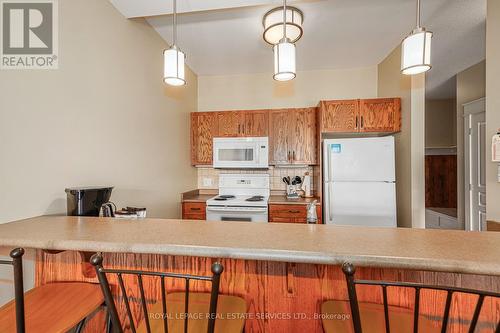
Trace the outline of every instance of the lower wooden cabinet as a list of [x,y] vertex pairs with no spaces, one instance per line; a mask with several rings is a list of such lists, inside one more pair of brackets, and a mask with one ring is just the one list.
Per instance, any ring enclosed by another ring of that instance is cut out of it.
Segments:
[[[307,223],[307,205],[303,204],[281,204],[270,204],[269,207],[269,222],[282,223]],[[317,204],[318,223],[322,223],[321,220],[321,206]]]
[[182,219],[197,220],[206,220],[206,204],[203,202],[185,202],[183,203],[182,204]]

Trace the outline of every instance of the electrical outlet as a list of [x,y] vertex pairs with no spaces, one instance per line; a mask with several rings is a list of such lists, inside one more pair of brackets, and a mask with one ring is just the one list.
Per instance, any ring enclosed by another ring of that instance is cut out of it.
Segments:
[[203,178],[203,186],[205,187],[209,187],[213,185],[213,181],[212,178],[204,177]]

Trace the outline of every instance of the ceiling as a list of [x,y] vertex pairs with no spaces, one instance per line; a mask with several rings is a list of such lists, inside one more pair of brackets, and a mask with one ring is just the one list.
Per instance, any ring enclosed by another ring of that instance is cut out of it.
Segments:
[[[388,55],[415,26],[415,0],[309,0],[305,1],[288,1],[304,11],[304,35],[297,45],[297,71],[306,70],[352,68],[376,65]],[[187,64],[199,75],[225,75],[273,72],[272,49],[262,39],[262,16],[268,10],[281,4],[281,0],[184,0],[178,2],[178,38],[178,45],[187,55]],[[455,97],[455,74],[485,58],[485,36],[486,0],[423,0],[422,24],[429,30],[434,31],[432,55],[433,68],[427,75],[427,95],[430,99]],[[109,0],[126,17],[144,17],[167,42],[172,41],[172,0]]]

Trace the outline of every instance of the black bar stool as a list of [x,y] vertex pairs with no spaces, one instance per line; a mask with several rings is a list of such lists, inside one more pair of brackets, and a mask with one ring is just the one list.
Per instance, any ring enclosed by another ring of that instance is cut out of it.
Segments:
[[14,284],[15,296],[14,300],[0,307],[0,332],[35,333],[54,333],[65,332],[74,328],[77,333],[83,330],[86,317],[103,305],[104,300],[98,284],[93,283],[65,282],[51,283],[33,288],[24,294],[23,281],[22,259],[25,249],[17,248],[10,252],[11,260],[0,260],[0,264],[13,266],[14,274]]
[[[140,332],[154,332],[177,333],[182,332],[199,333],[239,333],[243,332],[247,307],[245,300],[240,297],[219,294],[220,278],[224,267],[218,263],[214,263],[211,268],[212,276],[199,276],[186,274],[168,273],[132,270],[105,269],[102,265],[103,259],[100,254],[96,254],[91,258],[91,262],[95,267],[98,278],[101,285],[107,307],[108,307],[114,332],[121,333],[125,330],[125,324],[121,321],[109,282],[108,275],[116,278],[119,290],[124,303],[128,326],[133,333]],[[130,304],[130,286],[126,286],[124,281],[126,276],[132,276],[137,283],[141,311],[144,317],[138,324],[134,318]],[[144,277],[151,277],[156,283],[160,281],[161,302],[156,302],[149,308],[144,286]],[[166,278],[185,281],[185,289],[181,292],[166,293]],[[190,281],[206,281],[211,283],[211,292],[207,293],[190,291]]]
[[[432,333],[436,332],[447,333],[453,294],[461,294],[477,295],[477,301],[468,331],[470,333],[475,331],[484,301],[486,297],[500,298],[500,293],[489,292],[455,287],[429,285],[403,282],[390,282],[367,280],[354,280],[355,268],[351,263],[344,263],[342,269],[345,275],[348,289],[349,301],[330,300],[323,303],[321,307],[323,327],[326,333],[332,332],[339,333],[402,333],[419,332]],[[446,292],[445,306],[440,327],[436,327],[435,323],[419,313],[421,290],[433,290]],[[414,310],[388,305],[387,296],[388,287],[401,287],[415,290]],[[356,285],[363,285],[380,286],[382,292],[383,304],[379,304],[363,302],[358,302],[356,290]],[[490,332],[500,333],[500,319],[494,326]],[[351,314],[352,320],[342,320],[338,314]]]

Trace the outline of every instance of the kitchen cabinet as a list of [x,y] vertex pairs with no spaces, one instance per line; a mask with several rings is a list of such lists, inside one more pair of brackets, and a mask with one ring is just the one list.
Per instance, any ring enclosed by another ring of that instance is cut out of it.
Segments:
[[360,132],[395,132],[400,131],[401,121],[400,102],[400,98],[385,98],[381,99],[368,99],[360,100],[359,117]]
[[202,202],[185,202],[183,203],[182,204],[182,219],[197,220],[206,220],[206,203]]
[[217,118],[219,131],[218,136],[221,137],[236,137],[241,135],[242,126],[243,120],[242,113],[235,111],[228,111],[224,112],[217,112]]
[[339,101],[324,101],[320,102],[321,124],[321,132],[357,132],[359,127],[358,121],[359,111],[359,100],[341,100]]
[[381,98],[379,99],[345,100],[335,101],[324,101],[320,102],[320,125],[322,133],[368,133],[372,132],[379,133],[391,133],[400,131],[401,127],[401,110],[399,98]]
[[289,109],[271,110],[269,120],[270,156],[270,165],[285,165],[290,164],[311,165],[317,164],[317,108],[300,108],[298,109]]
[[[269,204],[269,222],[280,223],[307,223],[307,205],[301,204]],[[320,204],[316,206],[316,210],[317,208],[318,223],[321,223],[321,215],[322,213]]]
[[218,129],[217,112],[195,112],[191,114],[191,157],[192,165],[211,165],[213,157],[213,138],[218,135]]
[[218,136],[221,137],[257,137],[268,136],[268,110],[252,110],[250,111],[231,111],[217,112],[217,118],[219,131]]

